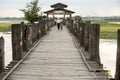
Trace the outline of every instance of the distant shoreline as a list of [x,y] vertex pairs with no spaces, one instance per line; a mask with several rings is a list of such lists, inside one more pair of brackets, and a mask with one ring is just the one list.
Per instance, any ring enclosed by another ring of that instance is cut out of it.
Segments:
[[109,22],[107,23],[114,24],[120,24],[120,22]]
[[0,20],[0,23],[10,23],[12,21],[10,21],[4,20],[6,21]]

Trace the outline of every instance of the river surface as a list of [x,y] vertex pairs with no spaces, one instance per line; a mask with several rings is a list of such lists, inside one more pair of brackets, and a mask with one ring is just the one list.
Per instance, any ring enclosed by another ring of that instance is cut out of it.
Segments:
[[[110,40],[100,39],[100,51],[101,63],[103,64],[104,68],[104,69],[109,70],[111,75],[114,77],[115,72],[115,68],[116,64],[115,65],[116,61],[116,53],[117,49],[116,51],[117,45],[116,46],[117,42],[116,40]],[[5,64],[7,67],[7,63],[8,65],[11,60],[12,62],[12,52],[11,39],[11,35],[10,34],[0,33],[0,37],[3,36],[5,40]]]
[[117,40],[111,40],[101,39],[100,42],[100,51],[101,63],[103,64],[104,68],[104,69],[109,70],[109,71],[113,78],[115,74],[116,63],[116,59],[117,49]]
[[109,22],[107,23],[114,24],[120,24],[120,22]]
[[10,21],[0,21],[0,23],[10,23]]
[[0,31],[0,37],[3,36],[5,41],[5,66],[7,66],[8,65],[11,60],[12,62],[12,49],[11,38],[11,34],[9,33],[1,33]]

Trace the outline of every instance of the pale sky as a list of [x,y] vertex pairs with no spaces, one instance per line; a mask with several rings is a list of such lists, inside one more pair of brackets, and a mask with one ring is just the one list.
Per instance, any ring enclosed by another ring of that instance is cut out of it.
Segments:
[[[75,12],[74,16],[75,15],[79,15],[83,17],[86,16],[120,16],[120,0],[39,0],[39,6],[41,6],[43,12],[48,10],[51,9],[50,6],[51,5],[59,2],[64,4],[68,5],[68,8],[66,8]],[[24,9],[27,3],[31,3],[29,2],[33,0],[0,0],[0,17],[22,17],[25,15],[20,11],[18,10],[23,9]]]

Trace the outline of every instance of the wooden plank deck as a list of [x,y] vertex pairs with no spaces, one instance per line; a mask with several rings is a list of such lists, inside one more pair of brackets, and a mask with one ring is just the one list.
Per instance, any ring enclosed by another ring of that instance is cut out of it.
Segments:
[[9,76],[7,80],[94,80],[95,77],[92,72],[89,71],[81,57],[79,52],[77,48],[76,48],[71,35],[69,33],[65,27],[64,27],[62,31],[58,31],[56,27],[56,26],[51,29],[51,30],[43,40],[31,53],[26,59],[27,60],[23,61],[21,65]]

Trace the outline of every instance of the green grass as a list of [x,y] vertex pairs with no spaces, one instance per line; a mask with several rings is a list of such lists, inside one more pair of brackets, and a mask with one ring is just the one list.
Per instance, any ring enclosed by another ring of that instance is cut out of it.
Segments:
[[6,32],[10,31],[11,27],[10,29],[11,24],[19,24],[24,21],[24,23],[25,23],[29,22],[25,20],[10,20],[10,22],[6,23],[2,22],[4,23],[0,23],[0,32]]
[[120,24],[114,24],[104,23],[99,24],[101,25],[100,32],[100,38],[103,39],[117,39],[117,30],[120,29]]
[[0,23],[0,32],[5,32],[10,31],[10,28],[11,24],[9,23]]

